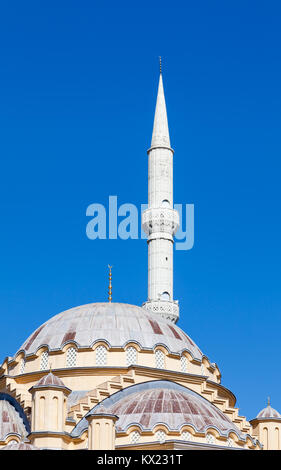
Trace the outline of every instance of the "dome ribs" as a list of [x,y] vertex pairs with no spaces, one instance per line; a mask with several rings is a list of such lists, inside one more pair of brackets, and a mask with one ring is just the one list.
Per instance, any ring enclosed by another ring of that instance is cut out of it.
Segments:
[[149,426],[150,420],[150,416],[152,415],[146,413],[142,414],[142,415],[140,419],[140,423],[144,428],[148,428]]
[[61,344],[63,344],[68,341],[74,340],[76,335],[76,333],[77,332],[69,330],[71,331],[66,332],[64,336]]
[[135,409],[137,404],[136,402],[133,402],[129,404],[126,410],[126,414],[132,414]]
[[22,418],[19,413],[16,409],[10,402],[5,399],[0,399],[0,417],[2,417],[2,421],[0,418],[0,441],[5,441],[7,434],[17,434],[21,435],[25,437],[28,434]]
[[173,327],[174,326],[168,325],[173,334],[175,338],[181,340],[182,342],[182,338],[181,337]]
[[156,400],[154,406],[154,413],[158,413],[163,412],[162,406],[163,406],[162,400],[158,399],[160,400]]
[[276,410],[269,405],[271,404],[268,404],[268,406],[260,411],[257,416],[256,419],[267,418],[275,418],[280,419],[281,417],[280,413]]
[[[130,387],[123,393],[116,392],[114,402],[105,400],[104,405],[109,412],[116,414],[119,418],[117,424],[117,434],[127,432],[131,427],[137,423],[142,427],[143,431],[153,431],[158,424],[162,423],[173,433],[174,431],[179,432],[184,425],[191,425],[196,433],[204,434],[208,432],[208,428],[215,427],[222,436],[227,436],[230,431],[234,431],[240,439],[244,439],[241,433],[249,433],[250,427],[244,417],[238,417],[238,409],[229,408],[228,399],[217,396],[217,391],[213,391],[212,399],[208,400],[191,389],[166,380],[160,381],[156,380],[154,385],[152,380],[146,387],[144,383],[135,384],[130,393]],[[81,422],[77,424],[72,435],[78,437],[87,427],[87,423],[85,417]],[[231,420],[218,408],[211,403],[217,399],[227,414],[231,414]],[[75,410],[74,417],[79,418],[86,413],[83,410],[78,414]],[[111,390],[110,381],[107,381],[108,389]],[[123,376],[120,374],[121,381],[123,385]],[[97,397],[97,401],[101,401],[101,397]],[[95,409],[92,407],[91,412]]]
[[53,317],[41,326],[32,334],[18,351],[25,349],[30,354],[34,354],[42,346],[48,346],[50,352],[61,348],[63,343],[74,341],[82,348],[91,348],[96,341],[104,340],[112,347],[122,347],[130,341],[135,342],[142,348],[153,350],[159,342],[172,353],[180,353],[185,349],[189,350],[194,358],[201,360],[202,354],[195,344],[190,339],[178,326],[170,324],[158,315],[148,312],[144,308],[128,304],[111,303],[109,307],[107,303],[93,303],[69,309]]
[[28,351],[30,347],[36,338],[43,329],[45,326],[46,325],[41,325],[32,335],[29,340],[25,347],[22,349],[26,349],[24,350]]
[[163,335],[163,333],[159,325],[156,320],[149,319],[149,322],[152,328],[154,333],[157,334]]
[[9,422],[9,417],[7,411],[4,410],[2,413],[2,419],[3,423],[5,422]]
[[23,442],[9,442],[8,444],[1,448],[1,450],[13,450],[11,451],[20,450],[40,450],[40,448],[36,447],[33,445],[29,443]]
[[172,403],[172,409],[173,413],[180,413],[181,411],[180,406],[178,402],[179,401],[173,400]]
[[154,411],[155,401],[151,398],[144,402],[143,414],[144,413],[152,413]]
[[143,401],[139,401],[134,399],[135,406],[134,413],[135,414],[141,414],[146,411],[147,411],[146,408],[146,403]]
[[236,428],[237,435],[241,431],[226,417],[221,416],[221,411],[205,399],[189,389],[185,392],[175,389],[158,387],[160,388],[149,388],[122,398],[108,409],[119,417],[118,424],[118,431],[123,432],[136,422],[140,424],[144,430],[153,430],[156,425],[160,423],[166,424],[171,431],[178,430],[184,425],[189,424],[198,432],[205,432],[210,427],[214,427],[224,434]]

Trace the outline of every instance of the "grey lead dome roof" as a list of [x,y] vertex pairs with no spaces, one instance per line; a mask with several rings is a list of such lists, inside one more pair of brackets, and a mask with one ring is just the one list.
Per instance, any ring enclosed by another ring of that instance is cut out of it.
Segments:
[[281,419],[281,417],[280,413],[269,405],[268,406],[260,411],[257,416],[256,419]]
[[240,438],[245,440],[245,436],[229,418],[218,408],[200,395],[186,387],[170,381],[164,380],[157,380],[134,385],[119,391],[109,397],[104,399],[101,403],[93,407],[81,420],[76,426],[72,432],[73,437],[80,436],[88,427],[88,422],[86,417],[97,414],[102,406],[107,412],[117,416],[116,428],[118,432],[127,430],[130,426],[137,425],[144,431],[153,430],[157,424],[161,423],[167,426],[170,431],[174,430],[179,431],[185,425],[191,425],[195,431],[206,433],[209,427],[216,428],[221,435],[228,436],[230,432],[234,432]]
[[28,433],[24,422],[22,417],[17,409],[13,405],[14,399],[5,394],[0,393],[0,440],[4,441],[9,434],[17,434],[25,437]]
[[36,388],[41,387],[47,387],[51,386],[52,387],[67,388],[63,382],[60,378],[56,376],[50,371],[47,375],[44,376],[37,382],[33,388],[36,387]]
[[195,343],[178,327],[169,321],[140,307],[132,305],[119,303],[93,303],[69,309],[53,317],[37,329],[24,343],[20,349],[29,354],[35,353],[42,345],[47,345],[50,350],[59,349],[66,343],[71,341],[76,343],[79,347],[91,347],[97,341],[104,340],[112,347],[123,347],[130,342],[136,342],[144,349],[153,349],[158,343],[166,346],[170,352],[179,353],[188,349],[194,358],[202,360],[202,353]]

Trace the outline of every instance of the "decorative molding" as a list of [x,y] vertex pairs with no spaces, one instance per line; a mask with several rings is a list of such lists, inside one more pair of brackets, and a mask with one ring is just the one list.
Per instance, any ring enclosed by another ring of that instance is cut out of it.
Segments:
[[151,312],[155,314],[159,314],[162,317],[167,320],[167,319],[174,323],[178,320],[179,316],[179,306],[177,301],[172,301],[150,300],[143,303],[142,307]]

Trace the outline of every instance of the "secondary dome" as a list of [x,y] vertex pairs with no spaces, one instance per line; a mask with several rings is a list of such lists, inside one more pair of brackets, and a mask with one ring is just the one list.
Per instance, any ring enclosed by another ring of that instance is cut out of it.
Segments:
[[268,406],[260,411],[257,416],[256,419],[281,419],[281,415],[278,411],[273,408],[268,404]]
[[[5,441],[6,437],[10,434],[16,434],[21,436],[26,437],[28,433],[26,426],[23,420],[24,419],[20,414],[19,406],[12,397],[5,394],[0,393],[0,440]],[[13,402],[17,406],[18,410],[14,407]]]
[[188,350],[194,358],[202,360],[202,353],[196,345],[179,327],[156,314],[152,314],[143,308],[133,305],[118,303],[92,303],[67,310],[53,317],[37,329],[25,342],[20,349],[29,354],[34,353],[43,345],[47,345],[50,350],[59,349],[67,342],[74,341],[80,347],[91,347],[95,342],[103,340],[113,347],[123,347],[130,341],[138,343],[142,348],[153,349],[158,343],[167,347],[169,351],[179,353],[184,350]]
[[13,450],[11,451],[20,450],[28,450],[26,451],[35,450],[40,450],[39,448],[29,443],[23,442],[11,442],[5,446],[1,449],[0,450]]
[[[143,383],[126,388],[103,400],[102,405],[108,413],[118,416],[118,420],[116,426],[117,431],[126,431],[131,425],[139,425],[143,431],[152,431],[157,424],[163,424],[167,426],[170,431],[180,431],[184,425],[191,425],[195,431],[206,433],[209,427],[213,427],[222,435],[227,436],[231,431],[236,433],[239,438],[246,439],[237,427],[230,419],[225,416],[223,412],[203,397],[191,390],[183,386],[166,380],[162,380]],[[79,436],[88,426],[86,417],[84,417],[77,425],[73,432],[73,436]],[[97,405],[85,416],[97,413],[101,405]]]

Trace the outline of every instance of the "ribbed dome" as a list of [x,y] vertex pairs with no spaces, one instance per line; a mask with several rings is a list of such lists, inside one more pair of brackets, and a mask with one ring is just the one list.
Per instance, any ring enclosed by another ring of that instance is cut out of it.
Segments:
[[105,340],[110,346],[123,347],[130,341],[137,342],[142,348],[153,349],[158,343],[166,346],[170,352],[180,352],[184,350],[189,350],[194,358],[202,359],[202,353],[196,345],[179,327],[156,314],[152,314],[143,308],[133,305],[117,303],[93,303],[69,309],[53,317],[41,326],[25,341],[20,350],[25,350],[27,354],[35,353],[40,346],[48,345],[51,350],[60,349],[66,342],[75,341],[80,347],[90,347],[99,340]]
[[64,387],[65,389],[65,385],[61,379],[53,374],[54,373],[50,372],[48,374],[44,376],[36,383],[35,387],[46,387],[50,386],[57,387]]
[[269,418],[276,419],[281,419],[281,414],[276,410],[269,405],[268,406],[260,411],[257,416],[256,419],[271,419]]
[[[191,425],[196,431],[205,433],[209,427],[213,427],[217,429],[220,434],[226,436],[232,431],[240,437],[244,438],[239,429],[215,406],[198,394],[187,388],[175,383],[163,380],[165,381],[153,381],[131,386],[114,394],[110,397],[103,400],[102,405],[106,408],[107,412],[115,415],[119,418],[116,424],[117,431],[124,431],[134,424],[139,425],[144,430],[153,430],[156,425],[161,423],[167,426],[169,430],[180,431],[183,425]],[[88,426],[85,416],[78,424],[74,430],[72,436],[79,436]],[[98,412],[100,405],[98,405],[89,412],[87,416]]]
[[134,423],[139,423],[144,430],[152,430],[157,424],[161,423],[166,424],[170,430],[178,430],[185,424],[190,424],[198,431],[205,432],[210,426],[218,429],[221,434],[227,434],[231,430],[235,430],[239,435],[240,432],[231,421],[229,421],[221,411],[206,400],[190,391],[168,389],[164,388],[147,390],[134,394],[121,400],[110,408],[110,412],[120,417],[117,424],[119,430],[125,430]]
[[13,450],[11,451],[20,450],[28,450],[26,451],[35,450],[40,450],[39,448],[29,443],[27,443],[20,441],[22,442],[11,442],[5,446],[1,449],[0,450]]
[[5,400],[0,400],[0,440],[4,441],[9,434],[17,434],[24,437],[28,434],[22,418],[18,412],[15,408],[9,401],[4,399]]

